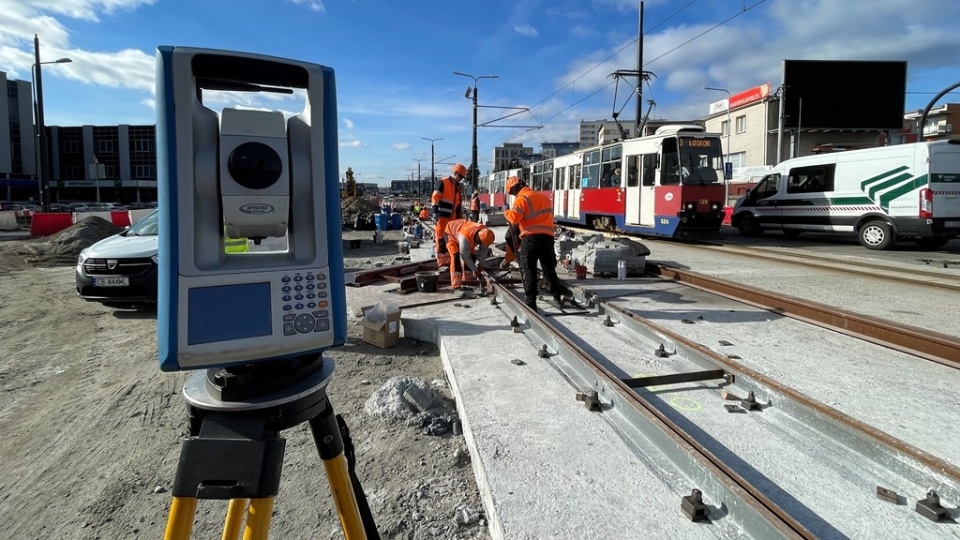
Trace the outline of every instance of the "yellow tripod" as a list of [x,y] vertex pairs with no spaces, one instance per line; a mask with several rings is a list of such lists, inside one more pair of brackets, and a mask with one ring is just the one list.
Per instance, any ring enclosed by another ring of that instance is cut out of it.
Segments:
[[333,376],[333,361],[323,356],[263,362],[244,366],[195,373],[185,384],[183,393],[188,405],[191,435],[184,440],[172,493],[173,499],[163,540],[189,540],[199,499],[229,499],[222,540],[239,540],[241,531],[243,540],[267,540],[274,497],[279,491],[285,440],[278,436],[281,431],[308,421],[326,472],[346,540],[379,539],[375,524],[353,466],[353,445],[341,417],[335,415],[325,390]]

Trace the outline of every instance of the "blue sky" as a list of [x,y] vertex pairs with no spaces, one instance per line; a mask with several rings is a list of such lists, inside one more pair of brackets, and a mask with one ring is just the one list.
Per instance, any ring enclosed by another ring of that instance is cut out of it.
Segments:
[[[497,80],[479,80],[479,105],[531,108],[515,121],[522,125],[543,124],[539,130],[479,128],[479,168],[488,170],[494,145],[518,141],[539,149],[539,142],[576,141],[578,121],[610,118],[613,108],[624,107],[623,83],[614,106],[612,71],[635,68],[639,1],[627,0],[0,0],[0,67],[9,77],[30,80],[34,34],[40,35],[42,62],[68,56],[74,62],[43,67],[45,113],[47,125],[155,124],[154,58],[157,45],[174,45],[246,51],[329,65],[336,70],[339,108],[340,168],[352,167],[360,181],[385,184],[392,179],[409,178],[419,165],[426,176],[430,167],[430,143],[422,138],[444,139],[435,143],[437,162],[470,162],[472,105],[463,92],[472,81],[451,72],[498,76]],[[714,85],[736,93],[766,82],[779,83],[783,59],[907,60],[908,68],[906,110],[922,109],[938,92],[960,80],[955,51],[960,47],[960,2],[945,0],[647,0],[644,4],[644,68],[656,74],[643,96],[656,102],[652,118],[690,119],[706,116],[709,104],[725,96],[701,88]],[[299,111],[299,104],[272,96],[240,103],[247,106]],[[837,88],[838,100],[853,99],[870,88]],[[480,123],[504,115],[504,110],[480,109]],[[632,119],[636,107],[632,101],[623,109],[622,118]],[[448,172],[450,165],[437,165],[438,174]]]

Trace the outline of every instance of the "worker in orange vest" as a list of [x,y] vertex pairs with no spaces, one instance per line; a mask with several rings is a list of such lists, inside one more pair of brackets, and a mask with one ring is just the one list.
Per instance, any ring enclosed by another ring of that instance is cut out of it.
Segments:
[[471,214],[470,219],[475,222],[479,222],[480,208],[480,197],[479,190],[475,190],[472,195],[470,203],[470,208]]
[[446,225],[450,220],[462,218],[462,192],[461,181],[466,177],[467,171],[465,166],[458,163],[453,167],[451,175],[442,179],[437,182],[431,198],[433,215],[436,220],[435,234],[437,263],[440,267],[451,264],[450,257],[445,253],[446,247],[443,241]]
[[[482,275],[482,267],[485,261],[489,246],[493,244],[495,237],[494,232],[482,224],[463,219],[456,219],[449,222],[445,227],[444,235],[447,251],[452,259],[450,266],[451,287],[455,290],[459,290],[462,286],[464,267],[468,268],[478,280]],[[478,261],[474,264],[474,255]]]
[[537,263],[539,263],[548,286],[557,304],[562,304],[562,286],[556,272],[557,261],[554,249],[554,232],[553,208],[547,196],[533,190],[515,176],[507,179],[505,186],[506,192],[515,197],[512,207],[504,213],[506,220],[519,229],[520,242],[518,260],[524,289],[526,305],[535,311],[538,292],[538,280]]
[[429,219],[430,217],[430,211],[428,208],[424,207],[420,209],[419,216],[418,216],[420,219],[424,221]]

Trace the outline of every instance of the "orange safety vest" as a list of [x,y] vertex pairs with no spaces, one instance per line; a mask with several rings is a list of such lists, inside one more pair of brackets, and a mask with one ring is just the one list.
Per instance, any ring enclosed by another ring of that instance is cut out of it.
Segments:
[[462,203],[462,195],[458,183],[448,176],[439,181],[439,188],[433,192],[431,199],[433,205],[438,207],[438,211],[439,217],[459,217]]
[[421,209],[419,214],[419,218],[425,220],[430,218],[430,211],[426,208],[422,208],[424,209]]
[[485,225],[465,219],[457,219],[449,222],[446,227],[445,234],[448,244],[448,250],[451,245],[455,244],[456,246],[452,253],[459,253],[459,241],[461,236],[465,237],[469,241],[470,249],[470,253],[475,253],[477,245],[477,234],[486,227]]
[[554,236],[553,208],[548,198],[541,193],[534,191],[528,186],[521,189],[515,199],[513,207],[504,213],[505,218],[511,223],[518,225],[520,229],[520,237],[535,234],[543,234]]
[[479,211],[480,209],[480,201],[479,197],[473,197],[471,200],[471,211]]

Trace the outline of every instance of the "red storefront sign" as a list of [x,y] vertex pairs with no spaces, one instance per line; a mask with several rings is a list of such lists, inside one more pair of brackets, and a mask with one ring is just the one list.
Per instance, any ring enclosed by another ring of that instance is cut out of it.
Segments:
[[729,108],[730,110],[749,104],[767,97],[770,92],[771,84],[769,82],[734,95],[730,97]]

